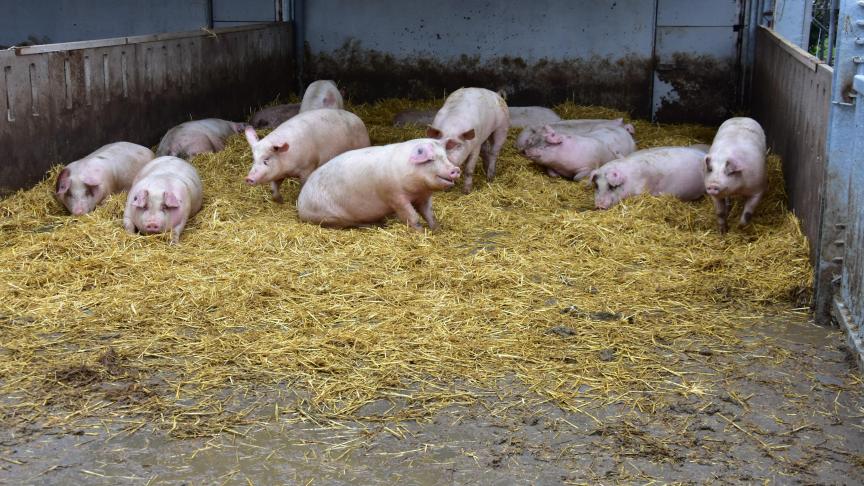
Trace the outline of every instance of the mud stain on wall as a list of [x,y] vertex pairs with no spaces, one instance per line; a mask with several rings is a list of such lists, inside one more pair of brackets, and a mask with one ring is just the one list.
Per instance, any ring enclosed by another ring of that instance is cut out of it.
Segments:
[[391,97],[418,99],[441,97],[461,87],[480,86],[495,90],[504,89],[507,93],[508,103],[514,105],[541,105],[550,106],[568,100],[585,105],[601,105],[628,111],[634,116],[645,118],[650,115],[650,99],[653,64],[651,58],[642,58],[632,55],[612,60],[596,56],[588,59],[542,60],[530,63],[520,57],[504,57],[489,59],[465,55],[446,61],[424,57],[401,58],[364,48],[358,40],[349,40],[340,48],[330,53],[310,53],[307,48],[304,79],[308,81],[316,79],[335,79],[354,102],[368,102]]

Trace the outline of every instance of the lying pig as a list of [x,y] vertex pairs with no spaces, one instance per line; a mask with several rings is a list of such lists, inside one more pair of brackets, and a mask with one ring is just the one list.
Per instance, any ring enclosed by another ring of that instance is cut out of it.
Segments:
[[201,153],[218,152],[224,149],[225,139],[234,134],[241,132],[249,125],[245,124],[212,118],[210,119],[196,120],[183,123],[172,128],[162,137],[156,152],[156,156],[176,156],[189,158]]
[[163,156],[153,160],[143,167],[137,176],[128,194],[123,219],[124,226],[127,232],[133,233],[137,230],[149,234],[170,231],[172,244],[177,244],[188,219],[196,214],[201,209],[203,188],[197,170],[185,160],[170,156]]
[[693,147],[660,147],[637,151],[625,157],[608,163],[590,173],[590,179],[595,191],[595,206],[599,209],[608,209],[625,198],[648,192],[653,195],[670,194],[686,201],[697,200],[704,195],[703,170],[703,158],[706,152]]
[[704,180],[705,189],[714,202],[718,228],[722,235],[728,230],[727,220],[730,207],[730,198],[734,196],[742,196],[746,199],[740,221],[741,226],[749,224],[755,210],[767,189],[767,178],[765,166],[766,144],[765,134],[758,122],[750,118],[739,117],[727,120],[720,127],[704,160],[705,165]]
[[325,108],[342,109],[344,104],[342,96],[335,83],[329,80],[317,80],[309,85],[304,94],[300,107],[300,113],[312,110]]
[[421,126],[431,124],[433,121],[436,114],[436,110],[405,110],[394,115],[393,126],[398,127],[413,125]]
[[560,117],[552,110],[548,108],[536,106],[518,107],[509,107],[511,127],[522,128],[542,125],[560,121]]
[[[623,127],[630,135],[635,135],[635,127],[631,124],[625,124],[623,118],[612,119],[614,120],[600,119],[584,119],[562,120],[547,124],[558,132],[564,134],[584,134],[600,127]],[[543,140],[544,136],[543,132],[544,128],[543,124],[534,125],[526,127],[518,136],[515,143],[517,149],[524,152],[528,148],[535,145]]]
[[451,162],[460,167],[465,166],[464,174],[463,193],[470,193],[473,183],[473,175],[478,158],[482,155],[487,179],[490,183],[494,179],[497,157],[506,139],[510,124],[509,113],[506,103],[499,94],[483,88],[462,88],[449,95],[443,106],[437,113],[433,122],[427,129],[427,137],[442,140]]
[[251,186],[270,182],[273,201],[280,203],[284,202],[279,188],[286,177],[298,178],[302,183],[317,168],[335,156],[349,150],[366,147],[370,144],[367,130],[361,119],[352,113],[338,109],[325,109],[303,112],[282,124],[261,140],[250,126],[245,132],[247,140],[252,149],[253,165],[244,181]]
[[251,126],[258,129],[274,128],[291,118],[299,113],[300,108],[300,104],[295,103],[293,104],[286,104],[267,107],[260,110],[253,115],[250,121]]
[[[548,108],[531,106],[532,107],[508,107],[510,118],[510,126],[518,128],[541,125],[561,120],[560,117],[552,110]],[[435,117],[436,111],[432,110],[405,110],[395,115],[393,122],[393,126],[422,125],[431,124]]]
[[128,190],[139,170],[148,162],[154,158],[153,152],[145,147],[130,142],[116,142],[102,147],[85,157],[69,164],[58,174],[55,187],[55,198],[72,214],[78,216],[91,212],[110,194]]
[[602,126],[583,134],[560,134],[548,124],[539,131],[543,138],[525,150],[525,155],[537,164],[546,168],[547,174],[553,177],[563,177],[578,180],[588,176],[591,171],[612,160],[624,157],[635,151],[635,143],[629,132],[624,127]]
[[335,158],[314,172],[301,189],[297,204],[299,218],[304,221],[332,227],[348,227],[375,223],[394,213],[410,227],[420,230],[419,214],[425,219],[430,229],[434,230],[439,227],[432,210],[432,193],[452,187],[460,174],[460,169],[449,161],[447,152],[441,142],[433,139],[418,139],[405,142],[350,151]]

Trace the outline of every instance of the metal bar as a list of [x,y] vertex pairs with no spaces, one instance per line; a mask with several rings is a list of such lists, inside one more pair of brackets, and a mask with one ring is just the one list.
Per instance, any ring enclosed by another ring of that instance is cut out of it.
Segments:
[[833,243],[845,239],[846,220],[849,214],[849,183],[855,163],[862,163],[860,155],[855,155],[854,144],[849,142],[855,140],[855,93],[853,87],[854,76],[861,70],[860,60],[864,52],[864,46],[858,43],[864,34],[857,20],[864,19],[864,3],[853,0],[840,0],[837,35],[836,58],[832,88],[832,103],[828,134],[828,159],[822,186],[823,204],[817,261],[815,272],[815,317],[818,322],[829,323],[831,318],[831,304],[838,276],[842,275],[844,250]]
[[837,16],[838,0],[831,0],[829,19],[829,37],[827,61],[828,65],[833,65],[834,59],[834,54],[836,42],[837,30]]

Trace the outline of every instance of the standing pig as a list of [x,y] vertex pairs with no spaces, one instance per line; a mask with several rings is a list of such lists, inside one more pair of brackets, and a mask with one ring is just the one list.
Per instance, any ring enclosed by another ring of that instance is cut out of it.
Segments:
[[563,135],[547,124],[541,131],[543,138],[537,143],[527,148],[525,155],[537,164],[546,168],[547,174],[553,177],[561,176],[578,180],[588,176],[591,171],[612,160],[624,157],[635,151],[635,143],[629,132],[622,127],[602,126],[584,134]]
[[[584,134],[598,128],[604,127],[623,128],[632,135],[635,135],[635,129],[632,124],[625,124],[623,118],[612,119],[614,120],[600,119],[584,119],[562,120],[548,123],[556,132],[569,135],[578,134]],[[520,133],[515,142],[516,148],[522,152],[542,141],[544,137],[544,125],[541,123],[534,125],[528,126]]]
[[286,104],[273,106],[261,109],[253,115],[250,121],[251,126],[258,129],[270,128],[274,128],[291,118],[299,113],[300,108],[300,104],[295,103],[293,104]]
[[740,117],[727,120],[720,127],[704,160],[705,165],[704,186],[714,203],[718,227],[721,235],[728,230],[727,220],[730,207],[730,198],[734,196],[743,196],[746,200],[740,220],[742,226],[749,223],[755,210],[767,189],[767,179],[765,165],[766,145],[765,134],[758,122],[750,118]]
[[452,187],[460,174],[460,169],[450,162],[444,146],[439,141],[432,139],[418,139],[405,142],[350,151],[335,158],[314,172],[302,188],[297,203],[298,214],[301,220],[331,227],[346,227],[375,223],[394,213],[409,226],[415,229],[423,230],[419,220],[421,214],[431,230],[439,228],[432,210],[432,193]]
[[451,162],[460,167],[465,166],[464,174],[463,193],[470,193],[473,183],[473,175],[477,161],[482,152],[487,181],[491,182],[494,178],[497,157],[506,139],[510,124],[509,113],[506,103],[499,94],[483,88],[461,88],[450,95],[437,113],[433,122],[427,129],[427,137],[442,140]]
[[697,200],[704,195],[703,170],[703,159],[705,152],[693,147],[661,147],[637,151],[625,157],[608,163],[591,173],[590,179],[595,191],[595,206],[599,209],[608,209],[625,198],[648,192],[653,195],[670,194],[686,201]]
[[224,141],[231,135],[241,132],[249,125],[245,124],[212,118],[186,122],[172,128],[162,137],[156,152],[157,156],[169,156],[192,157],[201,153],[218,152],[224,149]]
[[270,183],[273,200],[279,203],[284,202],[279,188],[286,177],[298,178],[302,183],[317,168],[336,156],[346,151],[369,146],[370,142],[366,128],[361,119],[352,113],[338,109],[304,111],[282,124],[261,140],[250,126],[245,132],[246,138],[252,149],[253,164],[245,180],[250,185]]
[[169,156],[155,158],[140,170],[128,194],[123,219],[124,226],[127,232],[133,233],[137,230],[149,234],[170,231],[172,244],[177,244],[188,219],[196,214],[201,209],[203,188],[198,172],[192,165],[180,158]]
[[110,194],[128,190],[139,170],[148,162],[154,158],[153,152],[145,147],[130,142],[116,142],[102,147],[85,157],[67,165],[57,176],[54,196],[72,214],[78,216],[91,212]]
[[325,108],[342,109],[344,105],[342,96],[335,83],[329,80],[317,80],[309,85],[304,94],[300,107],[300,113],[312,110]]

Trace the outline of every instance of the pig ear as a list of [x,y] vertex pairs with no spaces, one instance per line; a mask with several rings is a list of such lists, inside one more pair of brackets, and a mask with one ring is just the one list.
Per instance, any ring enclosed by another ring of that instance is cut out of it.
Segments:
[[546,143],[554,145],[560,144],[564,141],[563,140],[560,134],[558,134],[553,131],[550,132],[552,133],[546,133],[545,137]]
[[428,125],[426,130],[426,134],[428,138],[440,139],[442,136],[442,132],[438,129],[435,128],[430,125]]
[[289,148],[289,144],[287,142],[279,145],[274,144],[273,147],[273,151],[276,152],[282,153],[286,152]]
[[461,134],[460,138],[465,141],[474,139],[476,135],[475,131],[473,128]]
[[612,169],[612,170],[606,173],[606,179],[610,186],[620,186],[625,180],[625,176],[620,170],[616,169]]
[[82,177],[81,181],[86,185],[92,187],[100,185],[100,181],[99,176],[100,174],[91,172],[91,173],[86,174]]
[[163,201],[166,207],[171,208],[176,208],[180,207],[180,201],[174,193],[166,190],[163,194]]
[[139,208],[146,208],[149,196],[149,192],[145,189],[146,190],[139,190],[136,194],[132,196],[132,206]]
[[421,144],[423,145],[418,145],[413,148],[409,161],[415,164],[422,164],[429,161],[434,160],[434,152],[432,146],[429,144]]
[[246,128],[251,128],[251,125],[244,123],[233,123],[233,129],[235,133],[245,132]]
[[598,175],[597,170],[593,170],[590,174],[589,179],[592,184],[596,189],[596,182],[598,178]]
[[259,139],[256,132],[255,131],[252,127],[246,127],[244,131],[245,136],[250,146],[253,145],[259,141]]
[[710,172],[711,170],[711,156],[709,155],[705,155],[703,159],[703,160],[705,164],[706,170]]
[[445,145],[445,150],[449,150],[448,151],[453,149],[459,145],[459,142],[451,138],[452,139],[448,139]]
[[726,175],[730,175],[741,172],[741,167],[739,163],[735,160],[730,158],[726,161],[725,172]]
[[68,168],[64,168],[60,173],[57,178],[55,189],[56,195],[61,196],[67,192],[70,186],[70,171]]

